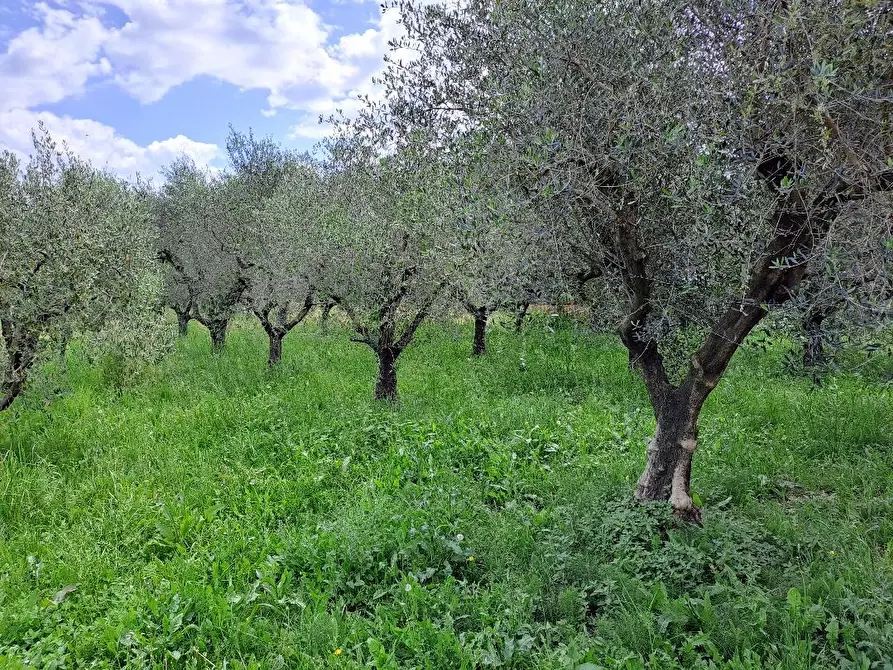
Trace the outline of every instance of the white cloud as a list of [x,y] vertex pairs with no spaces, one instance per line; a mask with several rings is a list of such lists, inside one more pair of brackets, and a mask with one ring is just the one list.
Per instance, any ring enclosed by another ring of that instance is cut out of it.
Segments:
[[25,108],[41,104],[57,102],[70,96],[82,93],[88,80],[92,77],[108,73],[111,64],[100,57],[100,48],[110,34],[96,17],[77,17],[68,11],[51,8],[44,3],[39,3],[34,7],[41,25],[21,32],[10,41],[5,54],[0,55],[0,109]]
[[110,126],[91,120],[58,116],[49,112],[34,112],[22,109],[0,112],[0,146],[4,146],[23,157],[28,155],[32,149],[30,133],[42,121],[57,141],[65,141],[75,153],[99,167],[107,167],[124,176],[131,176],[138,172],[146,176],[154,176],[161,167],[182,154],[189,156],[201,165],[206,165],[220,155],[220,149],[214,144],[197,142],[181,135],[162,141],[156,141],[144,147],[120,135]]
[[[38,25],[16,35],[0,58],[0,144],[23,154],[29,150],[31,128],[42,119],[57,138],[66,140],[72,148],[97,163],[122,172],[154,171],[163,159],[184,151],[203,164],[221,155],[217,146],[198,142],[181,135],[142,146],[117,134],[114,128],[88,119],[77,119],[34,111],[34,107],[85,94],[94,80],[116,85],[145,104],[159,100],[170,90],[203,75],[246,89],[266,90],[268,107],[260,112],[269,118],[283,109],[298,113],[290,136],[319,139],[329,128],[316,122],[320,114],[327,116],[339,110],[352,117],[360,109],[359,94],[379,98],[381,93],[371,79],[381,71],[389,40],[403,34],[396,11],[381,13],[368,29],[333,40],[333,28],[301,0],[80,0],[76,2],[36,3],[32,9]],[[116,7],[126,18],[122,26],[104,24],[106,7]]]
[[352,64],[334,59],[326,50],[329,31],[315,11],[301,3],[281,0],[108,0],[128,15],[129,22],[110,36],[102,47],[114,67],[116,83],[143,102],[155,102],[172,88],[200,76],[210,76],[242,88],[268,90],[270,107],[293,106],[297,101],[289,94],[293,88],[308,84],[321,85],[332,91],[340,91],[356,71]]

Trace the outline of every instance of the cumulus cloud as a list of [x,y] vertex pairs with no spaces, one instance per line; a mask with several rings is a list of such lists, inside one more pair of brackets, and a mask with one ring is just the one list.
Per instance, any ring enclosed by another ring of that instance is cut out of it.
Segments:
[[57,102],[70,96],[82,93],[88,80],[92,77],[108,74],[112,68],[107,59],[101,57],[101,48],[110,33],[95,16],[78,17],[66,10],[54,9],[43,3],[38,3],[35,8],[40,25],[23,31],[10,40],[5,54],[0,55],[0,107],[8,109],[29,107],[41,104]]
[[139,172],[145,176],[155,176],[161,167],[176,157],[185,154],[201,165],[206,165],[219,156],[221,150],[214,144],[198,142],[181,135],[162,141],[156,141],[144,147],[120,135],[110,126],[89,119],[75,119],[46,112],[34,112],[22,109],[0,112],[0,146],[4,146],[23,157],[31,152],[31,132],[41,121],[57,141],[64,141],[75,153],[99,167],[106,167],[124,176],[132,176]]
[[[204,75],[242,88],[267,91],[267,108],[260,112],[269,117],[284,109],[297,116],[290,136],[318,139],[328,130],[316,120],[340,110],[350,117],[359,109],[358,95],[380,96],[372,77],[381,70],[389,40],[402,34],[396,11],[382,12],[368,29],[339,37],[303,0],[80,0],[76,3],[47,0],[31,7],[37,24],[13,37],[0,58],[0,146],[27,153],[31,127],[43,119],[55,136],[98,163],[119,171],[154,170],[162,158],[184,151],[203,164],[221,155],[218,147],[179,136],[141,146],[120,135],[112,127],[87,119],[74,119],[33,109],[86,93],[94,81],[115,85],[143,103],[156,102],[172,89]],[[105,19],[106,8],[115,7],[124,19],[113,25]]]

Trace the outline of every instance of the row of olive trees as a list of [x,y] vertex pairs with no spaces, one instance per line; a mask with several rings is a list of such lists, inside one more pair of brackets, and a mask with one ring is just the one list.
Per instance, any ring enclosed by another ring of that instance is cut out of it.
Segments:
[[[697,520],[700,514],[689,492],[701,408],[745,338],[766,315],[782,308],[799,310],[817,338],[822,320],[837,312],[852,326],[889,327],[891,292],[891,205],[893,126],[890,122],[893,14],[884,3],[637,0],[596,3],[579,0],[543,4],[519,0],[465,0],[447,5],[408,0],[392,3],[400,9],[407,37],[394,46],[416,58],[392,64],[382,77],[386,100],[367,109],[357,125],[384,133],[397,148],[424,134],[436,147],[461,154],[470,166],[483,154],[503,156],[487,167],[551,229],[556,262],[570,254],[580,278],[598,278],[607,313],[619,312],[619,335],[647,388],[657,425],[636,492],[641,499],[669,499],[681,517]],[[468,143],[469,136],[490,138],[484,142]]]
[[215,350],[223,345],[228,324],[239,309],[247,308],[257,317],[269,338],[269,365],[280,361],[283,337],[318,303],[326,310],[337,304],[351,321],[355,341],[368,345],[379,361],[376,398],[397,399],[396,364],[421,323],[432,312],[459,303],[475,318],[474,354],[483,354],[488,317],[496,308],[546,295],[549,245],[532,243],[547,233],[536,233],[534,212],[511,198],[481,165],[461,166],[422,135],[390,152],[383,137],[347,124],[321,148],[322,159],[288,152],[271,139],[231,131],[228,142],[230,170],[211,175],[184,158],[167,167],[164,184],[154,198],[154,217],[158,232],[158,257],[167,268],[165,299],[177,314],[181,333],[192,318],[209,328]]

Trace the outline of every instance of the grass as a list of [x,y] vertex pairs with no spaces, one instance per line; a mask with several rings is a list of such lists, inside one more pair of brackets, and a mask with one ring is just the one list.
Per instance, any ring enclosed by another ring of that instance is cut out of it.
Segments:
[[496,327],[485,359],[471,360],[468,327],[428,325],[400,361],[400,407],[383,407],[370,400],[375,366],[372,355],[337,332],[323,339],[310,322],[287,337],[281,369],[265,371],[265,339],[246,322],[232,332],[224,354],[211,356],[206,332],[195,326],[170,357],[129,379],[113,358],[91,366],[74,350],[64,365],[51,364],[0,423],[0,668],[114,667],[209,668],[890,668],[893,660],[893,397],[879,378],[837,376],[818,389],[785,373],[778,352],[741,352],[704,410],[693,487],[706,509],[702,529],[675,527],[663,505],[639,506],[629,502],[653,422],[641,384],[626,368],[624,353],[613,338],[533,325],[522,337]]

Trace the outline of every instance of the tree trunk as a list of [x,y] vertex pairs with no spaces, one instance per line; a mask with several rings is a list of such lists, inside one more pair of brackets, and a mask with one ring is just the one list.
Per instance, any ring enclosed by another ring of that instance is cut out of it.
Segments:
[[697,446],[698,418],[703,401],[700,394],[691,393],[684,386],[671,392],[657,412],[657,424],[654,436],[648,445],[646,467],[637,483],[636,498],[640,500],[668,500],[675,510],[676,515],[689,522],[699,523],[701,518],[699,509],[694,503],[690,494],[690,486],[692,459]]
[[474,316],[474,338],[472,354],[476,356],[482,356],[486,351],[486,329],[488,318],[487,310],[478,310]]
[[377,352],[379,364],[378,370],[378,374],[375,386],[375,399],[391,402],[397,402],[398,398],[397,387],[397,380],[396,363],[399,353],[392,347],[388,346],[380,347]]
[[190,320],[190,315],[188,310],[183,311],[179,310],[175,310],[177,318],[178,326],[178,330],[179,336],[183,337],[187,335],[188,331],[188,324]]
[[0,412],[8,409],[24,389],[31,366],[34,361],[38,343],[38,339],[36,335],[26,332],[9,319],[0,318],[0,330],[6,350],[7,358],[3,381],[0,385]]
[[824,334],[822,326],[824,316],[819,313],[808,313],[804,319],[803,324],[805,339],[803,355],[803,364],[805,368],[818,368],[823,366],[827,361],[827,353],[825,349]]
[[529,303],[525,302],[519,304],[516,312],[515,325],[515,332],[520,333],[522,329],[523,323],[529,308]]
[[0,388],[0,412],[7,410],[18,396],[21,392],[23,388],[23,384],[22,380],[13,380],[15,381],[4,382]]
[[269,367],[273,367],[280,362],[282,354],[282,342],[286,332],[279,329],[272,329],[268,332],[269,342],[269,350],[268,363]]
[[323,307],[321,318],[321,335],[328,335],[329,323],[329,319],[331,311],[334,307],[336,303],[334,301],[330,301],[325,303]]
[[208,327],[211,336],[212,350],[215,353],[219,353],[223,351],[225,344],[228,320],[210,321]]

